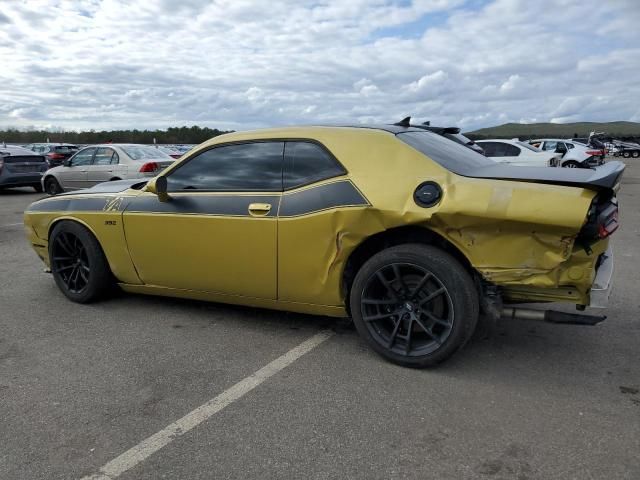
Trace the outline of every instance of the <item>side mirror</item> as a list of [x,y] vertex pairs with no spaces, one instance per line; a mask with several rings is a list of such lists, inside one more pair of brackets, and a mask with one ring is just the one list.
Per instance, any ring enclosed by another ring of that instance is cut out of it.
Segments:
[[157,195],[160,202],[165,202],[169,201],[171,197],[167,194],[167,180],[165,176],[160,176],[150,181],[147,185],[146,190]]
[[71,163],[71,159],[65,159],[63,162],[63,166],[67,167],[71,167],[72,166]]

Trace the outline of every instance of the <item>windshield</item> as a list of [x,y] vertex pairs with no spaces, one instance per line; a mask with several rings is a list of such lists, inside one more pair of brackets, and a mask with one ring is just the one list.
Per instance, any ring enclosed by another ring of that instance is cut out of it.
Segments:
[[520,141],[515,142],[520,146],[521,146],[535,152],[540,152],[541,150],[527,143]]
[[480,154],[458,143],[436,134],[428,131],[414,132],[406,132],[397,134],[397,138],[432,159],[445,168],[455,173],[462,175],[467,175],[478,167],[485,166],[494,166],[495,162]]
[[122,150],[133,160],[161,159],[173,160],[171,157],[158,148],[153,147],[149,146],[139,145],[129,145],[127,146],[121,146]]

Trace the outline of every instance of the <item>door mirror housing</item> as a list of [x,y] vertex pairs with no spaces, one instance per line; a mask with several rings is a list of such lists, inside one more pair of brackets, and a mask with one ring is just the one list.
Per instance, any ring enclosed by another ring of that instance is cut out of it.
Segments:
[[160,202],[165,202],[169,201],[171,197],[167,194],[167,178],[163,175],[149,181],[146,187],[146,191],[153,193],[157,195]]
[[72,166],[70,157],[69,159],[65,159],[63,162],[63,166],[67,167],[71,167]]

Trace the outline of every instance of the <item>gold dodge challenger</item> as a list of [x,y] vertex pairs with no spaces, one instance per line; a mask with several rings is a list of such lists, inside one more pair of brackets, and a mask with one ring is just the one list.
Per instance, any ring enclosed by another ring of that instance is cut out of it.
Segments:
[[605,305],[613,269],[608,236],[618,227],[618,209],[615,194],[625,165],[613,161],[595,170],[515,167],[501,165],[436,133],[403,123],[389,126],[294,127],[225,134],[202,144],[150,180],[109,181],[89,189],[45,198],[30,205],[24,216],[30,242],[63,293],[74,302],[96,301],[115,284],[127,292],[188,298],[340,317],[351,316],[359,333],[377,353],[403,366],[424,367],[440,363],[461,348],[474,332],[479,316],[537,317],[551,322],[593,324],[605,317],[505,307],[506,303],[567,302],[579,307]]

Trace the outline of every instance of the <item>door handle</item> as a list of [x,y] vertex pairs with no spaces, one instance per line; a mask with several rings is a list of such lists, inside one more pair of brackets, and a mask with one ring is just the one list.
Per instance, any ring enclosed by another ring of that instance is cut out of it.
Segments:
[[271,208],[271,204],[265,203],[251,203],[248,208],[249,213],[253,216],[265,216],[270,212]]

